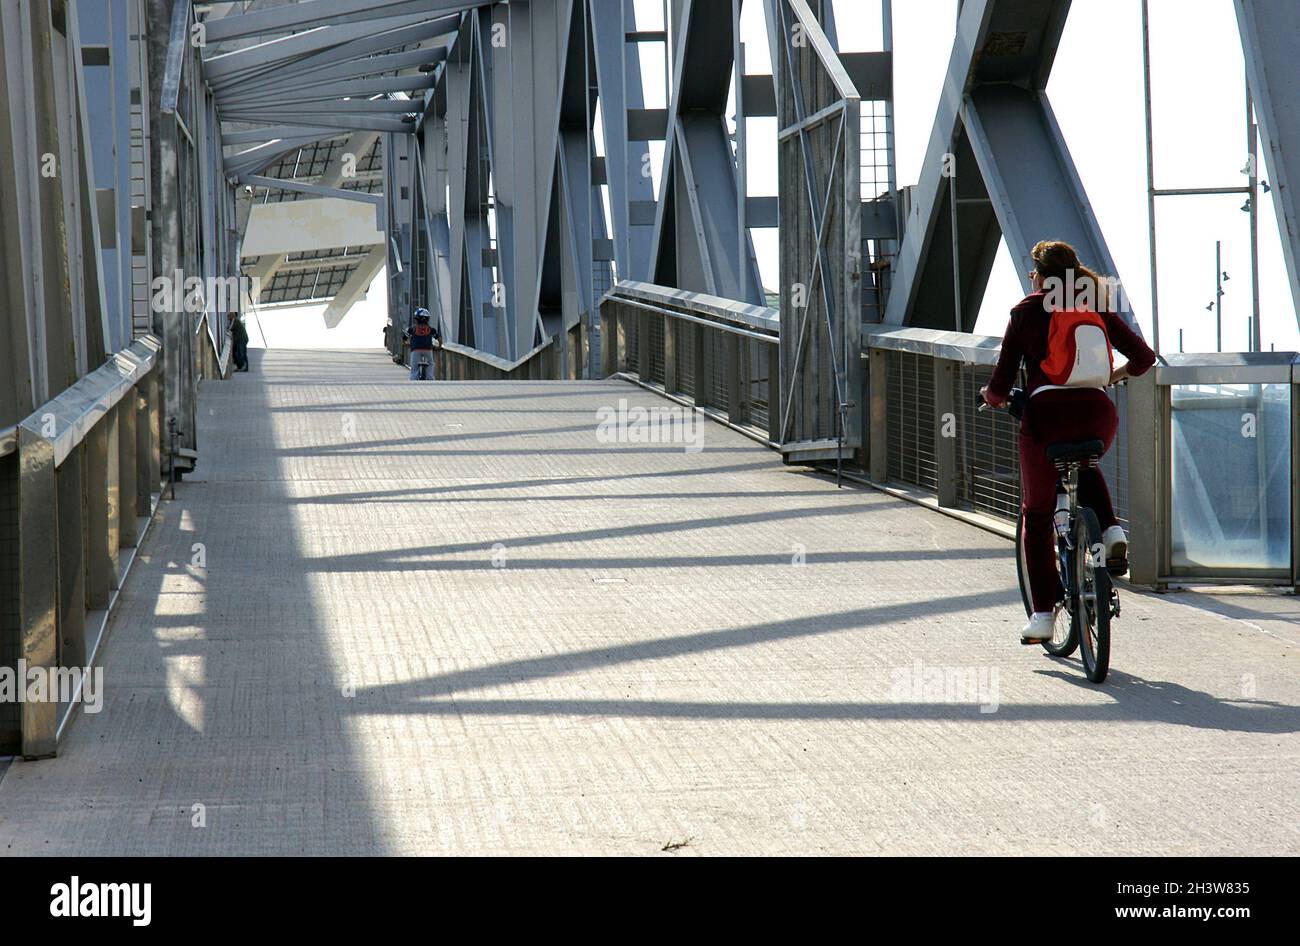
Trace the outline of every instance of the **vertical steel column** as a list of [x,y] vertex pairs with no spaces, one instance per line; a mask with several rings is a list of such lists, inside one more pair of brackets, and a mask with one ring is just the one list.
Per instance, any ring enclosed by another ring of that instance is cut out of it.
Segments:
[[[151,217],[153,245],[159,250],[152,276],[174,281],[185,265],[185,241],[180,219],[189,186],[180,175],[180,134],[175,111],[179,101],[183,57],[187,44],[188,4],[161,0],[147,0],[149,103],[157,106],[158,123],[151,138],[151,177],[154,200]],[[153,330],[162,342],[162,370],[165,414],[177,421],[179,447],[192,449],[195,421],[193,398],[193,332],[184,311],[175,311],[175,291],[167,305],[153,308]],[[190,458],[172,456],[169,462],[184,470],[192,467]]]

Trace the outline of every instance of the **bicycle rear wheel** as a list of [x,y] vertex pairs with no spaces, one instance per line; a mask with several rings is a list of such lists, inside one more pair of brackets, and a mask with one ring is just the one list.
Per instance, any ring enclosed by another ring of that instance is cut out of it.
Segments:
[[1108,671],[1110,650],[1111,578],[1106,568],[1099,524],[1094,512],[1086,507],[1080,507],[1075,522],[1074,588],[1075,596],[1075,635],[1080,645],[1085,672],[1090,682],[1103,683]]
[[[1053,639],[1043,643],[1044,649],[1053,656],[1064,657],[1070,656],[1078,645],[1078,638],[1070,615],[1064,606],[1056,611]],[[1017,520],[1016,537],[1016,553],[1018,578],[1022,601],[1027,617],[1033,614],[1027,566],[1023,544],[1023,510]],[[1057,563],[1060,570],[1063,560],[1060,547],[1058,542]],[[1069,587],[1068,581],[1062,580],[1062,587]],[[1062,574],[1063,579],[1067,576]]]

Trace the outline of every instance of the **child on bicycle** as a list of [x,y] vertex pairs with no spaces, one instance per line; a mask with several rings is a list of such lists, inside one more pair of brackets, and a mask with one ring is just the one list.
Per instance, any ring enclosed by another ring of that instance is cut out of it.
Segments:
[[434,351],[442,347],[441,335],[436,326],[430,324],[430,312],[425,308],[416,308],[413,319],[413,324],[408,334],[410,342],[410,380],[415,381],[421,379],[420,367],[425,367],[424,380],[434,380]]
[[[1040,643],[1053,637],[1054,611],[1063,594],[1055,562],[1053,515],[1056,507],[1058,472],[1046,453],[1049,444],[1099,439],[1108,451],[1117,431],[1118,417],[1104,386],[1143,374],[1155,363],[1155,354],[1112,308],[1108,281],[1081,264],[1073,247],[1061,241],[1040,241],[1030,251],[1035,267],[1029,274],[1034,291],[1012,309],[996,369],[988,385],[980,391],[986,403],[995,408],[1005,404],[1022,363],[1027,373],[1025,389],[1028,405],[1020,424],[1019,449],[1023,520],[1023,542],[1034,613],[1021,631],[1022,643]],[[1080,471],[1079,502],[1091,508],[1098,517],[1108,570],[1117,575],[1127,571],[1127,539],[1116,519],[1107,485],[1101,471],[1094,466]],[[1080,316],[1079,310],[1095,308],[1096,316],[1082,316],[1088,327],[1064,341],[1062,332],[1052,332],[1053,312],[1061,312],[1058,328],[1067,321],[1059,290],[1064,286],[1068,300],[1076,291],[1095,305],[1072,305],[1068,317]],[[1062,379],[1052,366],[1064,362],[1067,370],[1088,360],[1105,365],[1101,375],[1092,374],[1091,383]],[[1125,366],[1110,368],[1110,345],[1129,360]]]

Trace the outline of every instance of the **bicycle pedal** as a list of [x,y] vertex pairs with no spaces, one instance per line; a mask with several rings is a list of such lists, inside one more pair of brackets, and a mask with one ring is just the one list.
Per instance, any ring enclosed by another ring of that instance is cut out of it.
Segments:
[[1109,574],[1115,577],[1121,577],[1128,572],[1128,562],[1126,558],[1123,559],[1106,559],[1106,567]]

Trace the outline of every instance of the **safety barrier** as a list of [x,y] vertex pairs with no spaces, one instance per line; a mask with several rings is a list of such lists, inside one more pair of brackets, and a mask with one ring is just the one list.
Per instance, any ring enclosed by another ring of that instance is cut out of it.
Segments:
[[[1014,523],[1020,506],[1017,421],[1004,411],[977,411],[977,393],[990,379],[999,354],[999,338],[918,328],[888,329],[877,326],[864,330],[862,358],[867,362],[869,468],[872,481],[931,494],[940,508],[970,511]],[[1128,520],[1129,439],[1126,422],[1128,396],[1123,387],[1112,391],[1121,419],[1120,432],[1112,449],[1102,463],[1121,523]]]
[[1143,500],[1155,535],[1153,568],[1157,584],[1206,580],[1297,586],[1300,582],[1297,537],[1300,481],[1296,477],[1297,427],[1294,421],[1300,377],[1300,357],[1291,352],[1262,352],[1243,354],[1171,355],[1154,370],[1155,384],[1144,395],[1143,414],[1148,426],[1140,438],[1135,428],[1130,438],[1135,450],[1141,443],[1148,495]]
[[621,373],[648,387],[691,405],[771,444],[776,444],[779,416],[771,405],[779,403],[779,313],[774,309],[641,282],[621,281],[603,298],[600,306],[602,373],[607,376]]
[[514,361],[454,343],[445,343],[435,356],[437,378],[441,380],[526,380],[561,379],[567,377],[559,371],[557,349],[552,340],[548,340]]
[[[1293,475],[1300,434],[1292,420],[1300,377],[1300,357],[1292,353],[1170,355],[1145,375],[1110,389],[1121,422],[1115,443],[1102,462],[1118,518],[1130,533],[1130,580],[1151,587],[1209,581],[1300,586],[1300,477]],[[989,381],[999,353],[999,338],[954,332],[863,326],[863,449],[846,457],[846,471],[892,492],[1012,535],[1019,507],[1018,423],[1004,411],[977,411],[977,393]],[[775,310],[645,283],[621,282],[602,300],[603,370],[691,404],[778,447],[769,404],[777,401],[771,379],[777,379],[779,321]],[[790,456],[790,462],[814,462],[828,458]]]
[[[0,494],[10,498],[13,515],[0,515],[0,549],[16,557],[15,567],[0,569],[0,599],[11,604],[0,617],[0,666],[13,667],[18,685],[26,687],[27,676],[47,682],[41,698],[0,703],[0,752],[19,752],[28,759],[55,755],[61,734],[81,699],[79,670],[92,666],[116,597],[159,498],[162,442],[159,340],[147,334],[0,436],[0,479],[6,480]],[[78,687],[70,692],[58,684],[76,680]]]

